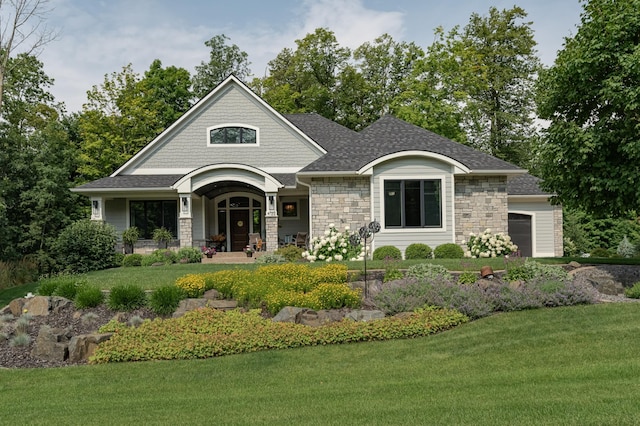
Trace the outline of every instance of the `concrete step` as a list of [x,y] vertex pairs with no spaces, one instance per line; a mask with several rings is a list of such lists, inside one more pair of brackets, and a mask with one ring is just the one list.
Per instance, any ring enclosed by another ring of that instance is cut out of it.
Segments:
[[254,252],[252,257],[247,257],[246,253],[242,252],[219,252],[210,258],[204,257],[202,259],[202,263],[218,263],[222,264],[245,263],[253,263],[255,259],[266,253],[264,252]]

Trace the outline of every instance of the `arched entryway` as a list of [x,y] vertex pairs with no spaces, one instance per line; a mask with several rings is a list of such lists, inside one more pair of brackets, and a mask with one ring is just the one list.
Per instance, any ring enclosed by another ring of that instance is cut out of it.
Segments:
[[218,235],[223,234],[227,236],[227,241],[224,249],[231,251],[242,251],[248,243],[248,237],[250,233],[256,233],[262,236],[265,234],[264,223],[264,207],[265,199],[255,194],[236,192],[230,192],[215,197],[213,200],[213,215],[215,219],[212,225]]
[[533,257],[532,219],[532,215],[517,213],[508,213],[508,233],[513,241],[517,246],[521,256],[526,257]]

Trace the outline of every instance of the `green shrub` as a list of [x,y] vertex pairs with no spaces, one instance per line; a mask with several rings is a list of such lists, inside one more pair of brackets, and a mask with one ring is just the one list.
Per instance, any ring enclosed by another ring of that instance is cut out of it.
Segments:
[[186,259],[188,263],[200,263],[202,260],[202,253],[201,249],[193,247],[183,247],[178,250],[176,257],[179,261]]
[[432,256],[432,251],[431,247],[426,244],[418,243],[413,243],[408,246],[405,250],[405,259],[409,260],[412,259],[430,259]]
[[54,295],[66,298],[70,300],[74,300],[78,291],[78,286],[75,280],[70,280],[66,281],[61,281],[54,291]]
[[115,252],[114,255],[112,267],[121,267],[123,263],[125,256],[126,255],[120,252]]
[[636,299],[640,299],[640,282],[636,282],[633,286],[629,288],[625,288],[624,293],[626,297]]
[[288,261],[287,260],[283,255],[274,253],[268,253],[256,258],[255,263],[265,264],[280,263],[285,263]]
[[39,285],[37,289],[37,294],[43,296],[52,296],[60,282],[57,278],[48,278],[40,280]]
[[422,281],[430,282],[443,280],[450,281],[453,279],[451,274],[444,266],[436,264],[426,263],[421,263],[409,267],[406,273],[407,277],[416,279]]
[[622,240],[619,244],[616,252],[620,256],[624,258],[630,258],[634,256],[635,254],[635,249],[634,244],[632,244],[629,240],[626,235],[625,235]]
[[124,257],[122,264],[123,267],[137,267],[142,265],[143,256],[144,255],[140,254],[135,253],[137,254],[129,254]]
[[562,268],[563,267],[543,264],[529,259],[524,262],[515,263],[514,267],[512,263],[507,263],[507,271],[503,278],[507,281],[524,281],[526,282],[534,280],[559,281],[564,282],[569,281],[569,273]]
[[157,288],[151,295],[148,304],[154,313],[164,316],[172,314],[176,310],[180,303],[180,301],[186,297],[184,291],[178,287],[173,285],[168,285]]
[[139,286],[131,284],[125,284],[123,285],[116,285],[111,290],[107,302],[108,307],[115,311],[131,311],[145,306],[146,302],[146,295],[144,290]]
[[402,260],[402,253],[397,247],[393,246],[382,246],[375,249],[373,253],[373,260],[384,260],[388,258],[391,259]]
[[204,294],[206,286],[205,274],[188,274],[177,279],[175,285],[189,297],[198,297]]
[[467,285],[475,283],[478,279],[478,274],[475,273],[470,271],[465,271],[459,275],[457,282],[461,285]]
[[462,248],[458,245],[454,243],[448,243],[438,246],[434,251],[434,257],[438,259],[456,259],[464,257],[464,252]]
[[294,245],[287,245],[276,250],[275,253],[284,257],[287,261],[292,262],[299,262],[303,260],[302,254],[305,249],[298,247]]
[[76,309],[83,309],[90,308],[98,306],[103,303],[104,299],[104,295],[102,291],[97,287],[93,286],[85,286],[87,287],[80,288],[77,293],[74,302]]
[[400,271],[398,265],[399,261],[394,259],[386,258],[384,261],[385,274],[384,272],[383,282],[387,282],[397,280],[403,278],[404,274]]
[[148,255],[143,256],[141,264],[144,266],[150,266],[156,263],[172,264],[177,262],[177,256],[175,252],[169,249],[158,249]]
[[115,228],[109,224],[87,220],[83,220],[74,223],[61,231],[53,245],[52,250],[55,254],[56,263],[65,271],[75,273],[81,273],[109,268],[114,264],[115,246],[117,239]]
[[612,253],[608,250],[604,248],[594,248],[590,253],[590,257],[597,258],[610,258]]

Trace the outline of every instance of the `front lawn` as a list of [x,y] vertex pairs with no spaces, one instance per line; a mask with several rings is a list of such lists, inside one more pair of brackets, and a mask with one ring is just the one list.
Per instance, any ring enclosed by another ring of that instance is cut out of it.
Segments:
[[296,424],[306,422],[318,424],[474,424],[534,425],[543,424],[636,424],[640,422],[638,378],[640,374],[640,342],[637,331],[640,309],[639,304],[608,304],[534,310],[494,315],[437,335],[423,338],[263,352],[192,361],[145,362],[49,369],[5,370],[0,373],[0,411],[5,424]]

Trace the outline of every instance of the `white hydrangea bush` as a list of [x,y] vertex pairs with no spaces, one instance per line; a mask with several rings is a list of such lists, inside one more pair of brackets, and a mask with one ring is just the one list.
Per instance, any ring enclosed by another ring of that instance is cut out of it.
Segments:
[[485,231],[477,235],[470,233],[469,241],[466,244],[468,248],[465,252],[465,257],[478,258],[488,258],[509,255],[519,249],[511,240],[510,236],[503,233],[492,233],[490,228],[485,230]]
[[362,243],[355,246],[351,245],[349,239],[352,234],[347,225],[341,233],[335,226],[335,224],[330,224],[329,227],[322,236],[314,237],[310,242],[308,250],[303,252],[302,256],[310,262],[321,261],[327,262],[336,261],[363,260],[365,255],[365,249]]

